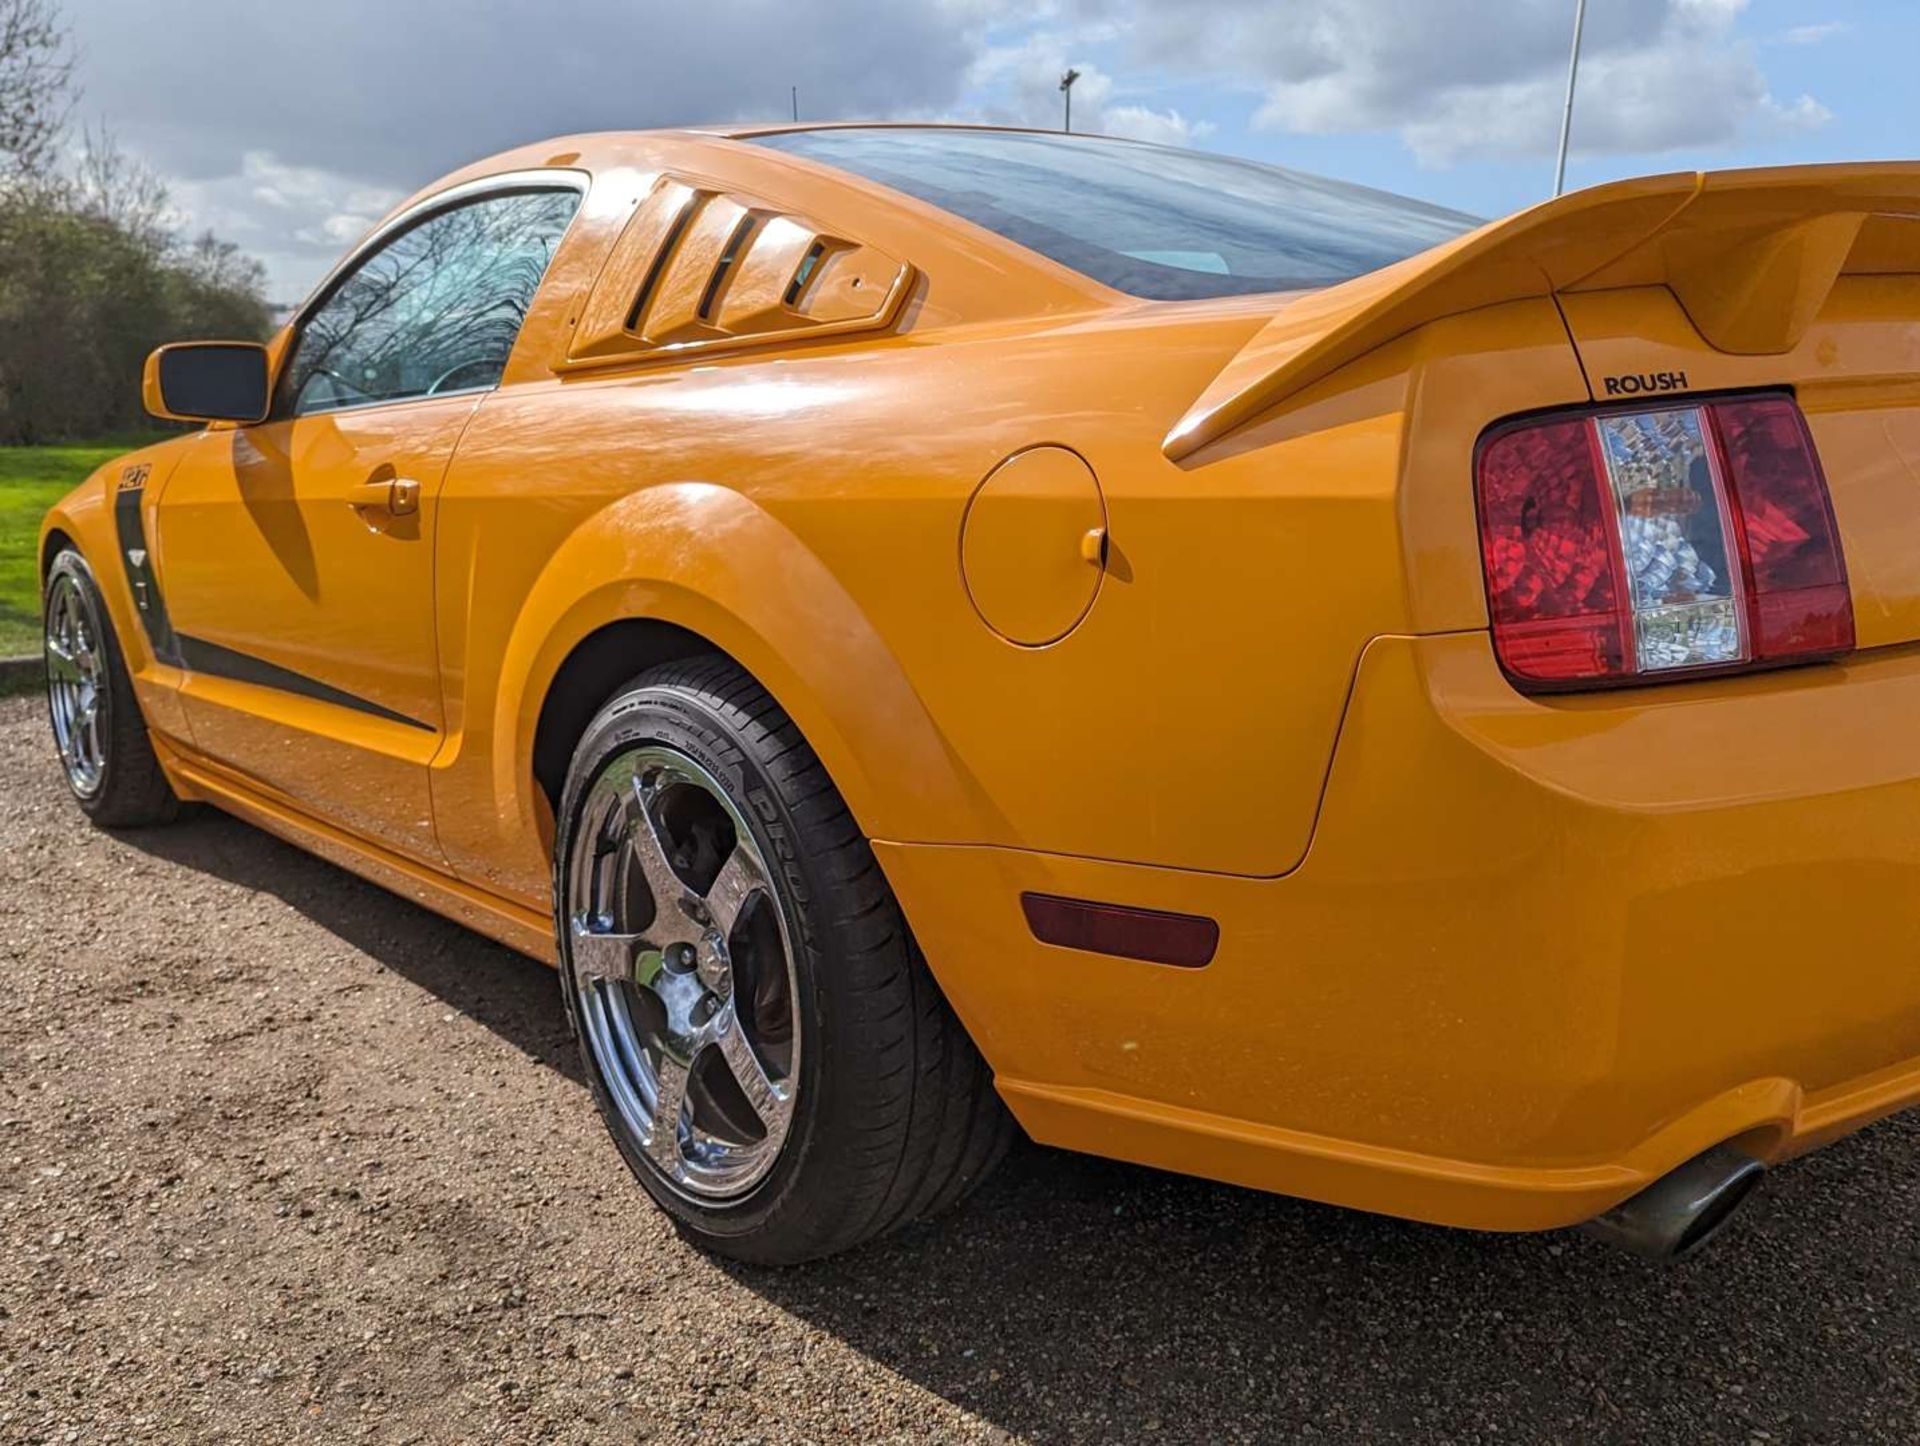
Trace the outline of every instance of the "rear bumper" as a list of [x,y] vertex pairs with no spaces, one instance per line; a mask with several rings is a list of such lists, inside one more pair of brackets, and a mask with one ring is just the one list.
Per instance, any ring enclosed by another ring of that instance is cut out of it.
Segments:
[[[1366,1209],[1476,1228],[1527,1229],[1571,1224],[1604,1211],[1711,1144],[1731,1140],[1774,1162],[1920,1100],[1920,650],[1883,650],[1837,666],[1584,699],[1526,700],[1504,684],[1483,634],[1375,641],[1363,659],[1311,847],[1299,868],[1273,880],[1198,874],[988,848],[876,845],[924,949],[1026,1128],[1051,1143]],[[1179,970],[1047,947],[1030,937],[1017,900],[1024,889],[1210,915],[1221,923],[1221,949],[1206,969]]]

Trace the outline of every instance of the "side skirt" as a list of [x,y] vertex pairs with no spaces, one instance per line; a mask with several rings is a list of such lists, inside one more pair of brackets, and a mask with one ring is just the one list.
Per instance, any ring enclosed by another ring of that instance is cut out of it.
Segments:
[[291,844],[519,952],[552,966],[557,962],[552,918],[344,832],[283,802],[264,795],[211,764],[188,753],[177,743],[155,732],[150,734],[163,769],[182,797],[207,802]]

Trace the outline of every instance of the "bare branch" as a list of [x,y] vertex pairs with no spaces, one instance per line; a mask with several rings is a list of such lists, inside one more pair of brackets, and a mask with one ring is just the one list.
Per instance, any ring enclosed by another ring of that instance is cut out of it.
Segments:
[[67,118],[74,64],[69,35],[55,0],[0,0],[0,178],[43,173]]
[[123,150],[108,126],[103,124],[97,129],[87,128],[79,157],[73,168],[74,205],[81,213],[118,227],[143,250],[157,258],[174,245],[175,222],[167,186],[147,162]]

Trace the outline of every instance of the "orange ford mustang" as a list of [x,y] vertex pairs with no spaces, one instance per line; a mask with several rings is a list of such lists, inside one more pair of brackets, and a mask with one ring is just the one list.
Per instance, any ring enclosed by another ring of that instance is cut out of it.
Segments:
[[1016,1121],[1041,1141],[1370,1210],[1498,1231],[1588,1222],[1633,1248],[1672,1255],[1710,1235],[1764,1169],[1920,1098],[1920,165],[1670,175],[1600,187],[1489,224],[1393,196],[1242,162],[1111,140],[962,128],[856,126],[570,137],[475,164],[408,201],[354,249],[272,343],[170,346],[148,364],[148,405],[205,427],[116,461],[51,511],[42,546],[52,722],[73,794],[100,825],[148,825],[207,800],[533,955],[555,961],[599,1107],[640,1183],[697,1240],[748,1260],[795,1261],[839,1249],[956,1201],[990,1169]]

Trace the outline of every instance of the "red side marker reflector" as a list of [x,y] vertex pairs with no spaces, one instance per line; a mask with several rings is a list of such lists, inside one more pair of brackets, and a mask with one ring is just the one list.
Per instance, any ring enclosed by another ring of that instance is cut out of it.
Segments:
[[1031,931],[1039,941],[1056,946],[1194,969],[1210,963],[1219,941],[1219,924],[1210,918],[1108,904],[1029,892],[1020,897]]

